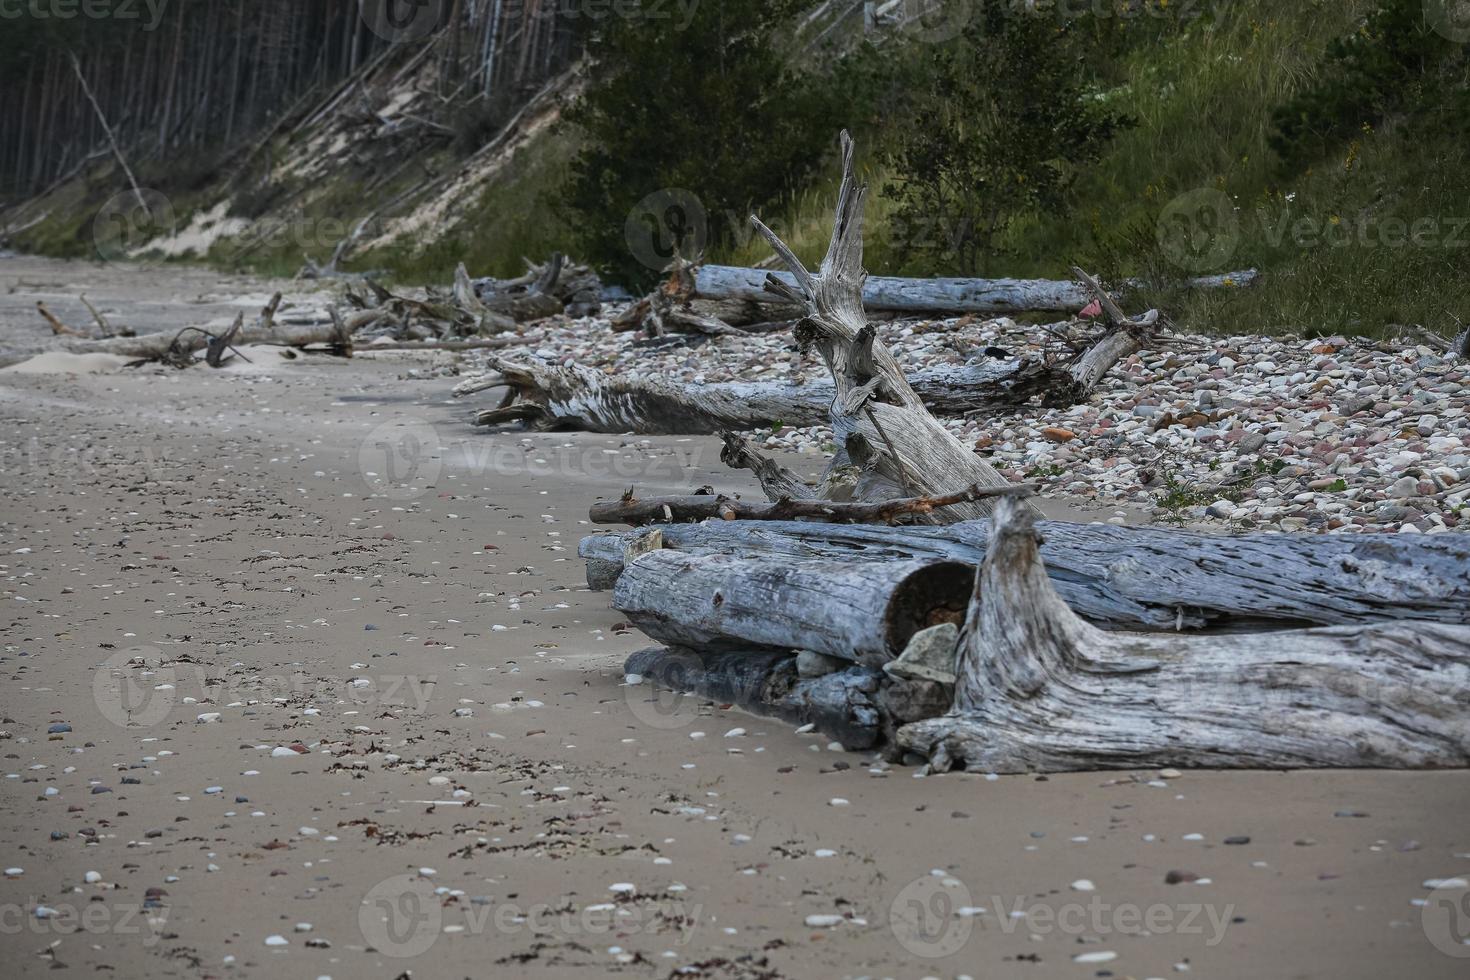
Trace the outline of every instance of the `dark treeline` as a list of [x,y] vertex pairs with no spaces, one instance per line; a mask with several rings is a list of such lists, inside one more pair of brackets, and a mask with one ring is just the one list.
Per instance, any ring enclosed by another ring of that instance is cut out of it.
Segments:
[[513,100],[576,57],[579,31],[575,16],[557,0],[86,0],[13,0],[0,23],[0,143],[0,194],[22,195],[36,192],[111,152],[102,119],[87,97],[83,78],[132,165],[165,161],[175,174],[210,174],[221,153],[291,113],[307,110],[341,81],[383,59],[424,57],[432,67],[446,105]]

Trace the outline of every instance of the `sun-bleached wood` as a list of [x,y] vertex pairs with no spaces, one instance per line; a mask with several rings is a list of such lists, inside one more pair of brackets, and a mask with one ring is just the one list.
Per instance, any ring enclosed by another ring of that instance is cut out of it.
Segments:
[[958,644],[956,697],[952,714],[899,728],[899,745],[928,758],[936,771],[957,767],[1004,773],[1182,766],[1210,768],[1366,767],[1437,768],[1470,766],[1470,626],[1389,622],[1309,630],[1207,636],[1104,632],[1076,615],[1057,593],[1040,558],[1040,539],[1030,513],[1001,500]]

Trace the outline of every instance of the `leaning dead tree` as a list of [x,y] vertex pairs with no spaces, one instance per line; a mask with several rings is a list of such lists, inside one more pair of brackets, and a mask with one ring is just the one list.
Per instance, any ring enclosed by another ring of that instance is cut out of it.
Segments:
[[959,639],[954,712],[898,729],[899,745],[927,757],[937,771],[957,766],[1004,773],[1182,765],[1213,768],[1382,767],[1465,767],[1470,756],[1470,626],[1391,622],[1311,630],[1202,637],[1104,632],[1078,618],[1056,592],[1041,561],[1032,515],[1002,501]]

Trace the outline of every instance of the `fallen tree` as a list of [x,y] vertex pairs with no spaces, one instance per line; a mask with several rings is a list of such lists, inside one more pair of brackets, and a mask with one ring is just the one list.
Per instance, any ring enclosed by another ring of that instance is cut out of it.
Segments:
[[[1302,626],[1364,623],[1389,619],[1470,625],[1470,539],[1460,535],[1404,536],[1255,534],[1224,536],[1170,529],[1042,521],[1041,555],[1056,590],[1077,613],[1095,624],[1111,629],[1242,631]],[[757,559],[821,559],[842,562],[928,560],[959,562],[978,568],[988,553],[990,522],[970,521],[939,527],[851,525],[788,521],[716,521],[658,526],[660,547],[694,555],[726,555]],[[594,588],[611,588],[622,570],[626,548],[649,532],[627,531],[582,538],[579,548]]]
[[976,579],[959,645],[954,711],[944,717],[913,723],[897,730],[900,747],[927,757],[938,772],[957,766],[1002,773],[1184,766],[1220,768],[1379,767],[1414,768],[1470,766],[1470,627],[1396,622],[1274,633],[1213,636],[1108,633],[1085,622],[1068,607],[1047,577],[1031,515],[1003,500],[993,524],[986,558]]
[[[1095,296],[1079,282],[1058,280],[868,277],[862,286],[862,303],[869,312],[950,315],[973,313],[994,315],[1033,312],[1077,313],[1091,304]],[[765,270],[715,265],[700,265],[693,270],[691,288],[685,293],[685,299],[757,302],[771,302],[766,283],[770,275]],[[1250,287],[1259,277],[1259,273],[1254,269],[1188,280],[1188,288]],[[791,289],[797,286],[796,278],[787,272],[773,274]],[[1135,288],[1144,284],[1129,280],[1124,288]]]

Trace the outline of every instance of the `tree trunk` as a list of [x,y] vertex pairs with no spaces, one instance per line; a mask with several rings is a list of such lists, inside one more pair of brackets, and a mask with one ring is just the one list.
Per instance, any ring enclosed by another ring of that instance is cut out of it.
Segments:
[[[937,278],[927,279],[870,277],[862,285],[862,303],[869,312],[954,315],[970,313],[996,315],[1029,312],[1077,313],[1093,302],[1093,296],[1083,285],[1073,281],[1046,280]],[[759,269],[706,265],[694,270],[694,288],[688,299],[751,301],[769,303],[774,300],[765,287],[770,273]],[[1246,287],[1259,277],[1254,269],[1189,281],[1191,288]],[[789,272],[773,274],[789,288],[796,287],[796,280]]]
[[[838,387],[827,379],[797,385],[781,382],[729,382],[682,384],[656,378],[609,375],[577,365],[553,366],[499,358],[494,373],[473,377],[457,385],[453,393],[460,397],[490,388],[510,386],[524,408],[509,419],[492,412],[481,416],[477,424],[488,425],[529,418],[535,428],[647,434],[712,434],[727,430],[749,431],[781,424],[800,427],[826,424]],[[917,371],[907,380],[925,407],[942,418],[1013,411],[1035,399],[1046,405],[1069,405],[1088,397],[1109,366],[1138,349],[1137,342],[1125,333],[1107,334],[1088,354],[1070,366],[1027,357],[969,365],[943,365]]]
[[[1399,620],[1470,624],[1470,536],[1436,535],[1406,541],[1405,536],[1254,534],[1228,537],[1178,530],[1043,521],[1041,553],[1055,588],[1078,613],[1097,625],[1114,629],[1176,630],[1185,628],[1239,631]],[[940,527],[891,527],[782,521],[711,521],[706,523],[661,525],[662,547],[688,554],[738,555],[753,560],[818,559],[853,562],[944,560],[980,566],[988,552],[989,522],[975,521]],[[599,586],[609,587],[621,570],[625,545],[646,532],[629,531],[583,538],[579,548]]]
[[787,561],[778,564],[766,560],[655,550],[631,560],[617,582],[612,603],[639,629],[661,643],[705,650],[759,647],[810,650],[877,667],[897,657],[915,632],[942,622],[958,622],[973,573],[969,565],[931,560],[888,562]]
[[975,583],[959,645],[955,709],[949,716],[904,726],[897,734],[901,747],[927,756],[937,771],[960,765],[980,771],[1009,773],[1182,766],[1225,768],[1373,767],[1430,768],[1470,766],[1470,628],[1461,625],[1386,623],[1264,634],[1201,637],[1103,632],[1074,615],[1047,577],[1031,515],[1003,500],[996,517],[986,558]]

